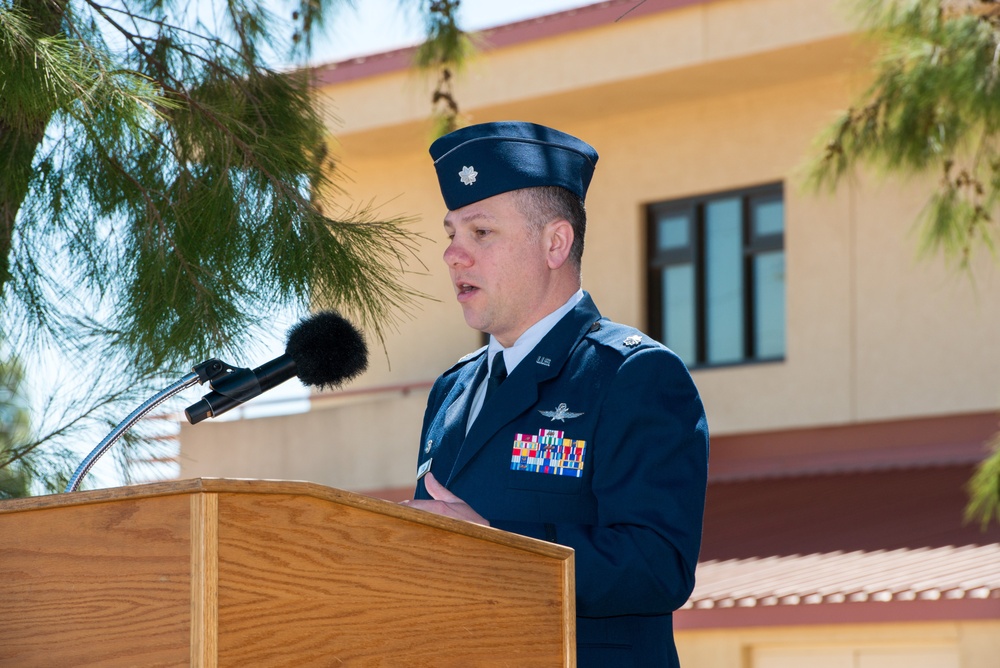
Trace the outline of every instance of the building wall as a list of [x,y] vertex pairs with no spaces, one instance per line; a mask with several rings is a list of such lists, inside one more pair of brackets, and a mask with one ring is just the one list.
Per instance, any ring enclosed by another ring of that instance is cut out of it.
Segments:
[[[815,196],[801,189],[801,165],[818,150],[816,136],[866,83],[868,51],[853,39],[833,0],[692,0],[664,3],[676,8],[485,51],[455,82],[455,93],[471,123],[514,118],[556,126],[591,142],[602,154],[588,199],[589,223],[583,282],[607,317],[645,328],[645,204],[778,181],[786,183],[787,354],[784,362],[699,370],[693,374],[704,398],[713,435],[723,435],[996,410],[1000,405],[1000,348],[992,344],[1000,327],[1000,301],[988,298],[999,286],[996,268],[983,262],[970,277],[946,268],[940,258],[918,259],[913,225],[929,182],[903,184],[862,174],[832,195]],[[362,76],[370,63],[352,63],[331,72],[341,79],[319,89],[327,108],[341,120],[330,124],[347,195],[329,199],[331,206],[355,207],[371,203],[382,216],[414,216],[411,228],[423,235],[407,282],[425,295],[386,338],[384,351],[373,341],[370,371],[349,389],[369,393],[330,400],[309,414],[182,428],[182,476],[234,476],[303,479],[359,490],[412,485],[422,405],[432,378],[479,344],[480,336],[465,326],[441,258],[446,241],[440,224],[445,213],[429,157],[429,81],[407,70]]]
[[413,487],[417,440],[427,395],[426,389],[405,393],[401,391],[379,392],[356,400],[338,401],[332,406],[318,406],[311,412],[273,417],[216,422],[206,421],[194,427],[182,426],[181,478],[210,477],[314,481],[335,488],[361,491]]
[[993,668],[1000,651],[1000,620],[869,624],[853,624],[799,627],[788,626],[687,631],[676,631],[676,640],[682,665],[703,668],[882,668]]

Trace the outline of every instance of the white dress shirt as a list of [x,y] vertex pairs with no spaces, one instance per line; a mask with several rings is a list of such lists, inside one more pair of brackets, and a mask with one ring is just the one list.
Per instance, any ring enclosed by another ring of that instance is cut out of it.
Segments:
[[583,292],[580,288],[566,303],[531,326],[517,339],[511,347],[505,349],[491,334],[487,352],[487,375],[477,388],[466,426],[466,434],[478,415],[484,402],[486,386],[496,353],[502,352],[508,376],[516,367],[566,314],[576,306],[583,297]]

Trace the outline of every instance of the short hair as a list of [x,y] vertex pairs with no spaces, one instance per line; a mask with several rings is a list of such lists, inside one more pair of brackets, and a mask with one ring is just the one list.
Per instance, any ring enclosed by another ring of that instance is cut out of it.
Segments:
[[517,208],[539,232],[546,223],[559,219],[566,219],[570,224],[574,233],[574,238],[570,253],[570,259],[579,269],[581,266],[586,228],[586,213],[584,200],[566,189],[558,186],[539,186],[511,191],[515,198]]

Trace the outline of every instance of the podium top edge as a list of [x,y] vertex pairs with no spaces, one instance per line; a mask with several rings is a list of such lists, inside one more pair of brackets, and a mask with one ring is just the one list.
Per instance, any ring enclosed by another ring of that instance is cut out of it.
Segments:
[[448,531],[533,552],[557,559],[568,559],[575,553],[571,548],[510,533],[497,529],[438,515],[385,500],[306,481],[221,478],[206,477],[150,483],[12,499],[0,500],[0,519],[6,514],[38,510],[168,496],[202,494],[278,494],[308,497],[349,506]]

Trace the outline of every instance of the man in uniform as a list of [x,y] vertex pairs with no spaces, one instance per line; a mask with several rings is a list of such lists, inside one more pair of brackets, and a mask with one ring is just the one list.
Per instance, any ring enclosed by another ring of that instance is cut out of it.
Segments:
[[707,473],[708,435],[704,409],[689,373],[676,355],[638,330],[603,319],[588,293],[581,291],[581,261],[586,222],[583,203],[598,157],[593,148],[579,139],[547,127],[521,122],[499,122],[466,127],[436,140],[430,150],[448,211],[443,225],[450,241],[443,255],[467,324],[490,335],[489,345],[463,358],[439,378],[431,390],[423,424],[415,498],[407,505],[569,546],[575,550],[578,657],[580,667],[675,666],[678,661],[672,633],[672,614],[691,594],[700,543]]

